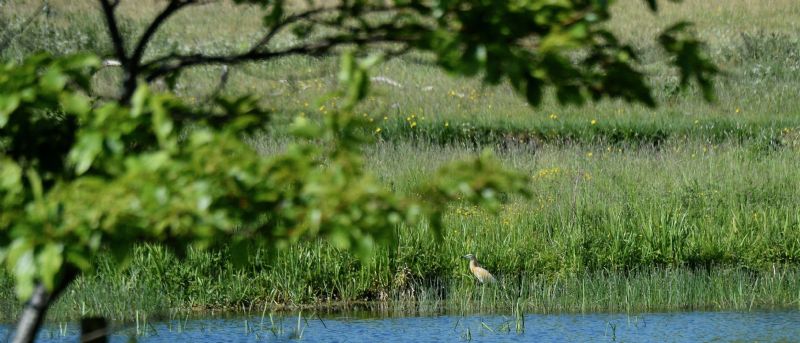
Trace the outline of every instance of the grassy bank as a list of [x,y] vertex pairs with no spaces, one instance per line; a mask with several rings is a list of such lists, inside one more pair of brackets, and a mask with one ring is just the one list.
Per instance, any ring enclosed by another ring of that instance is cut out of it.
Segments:
[[[601,272],[554,276],[541,274],[503,275],[497,285],[481,287],[465,275],[425,281],[408,280],[405,288],[392,288],[383,300],[335,298],[297,303],[283,303],[282,293],[317,297],[329,290],[348,296],[361,285],[375,283],[364,271],[320,276],[317,270],[306,271],[300,278],[307,278],[313,274],[328,280],[290,280],[281,280],[281,276],[239,271],[223,262],[215,261],[213,274],[198,268],[204,259],[216,260],[216,256],[194,256],[188,267],[159,262],[161,269],[149,269],[154,262],[137,264],[126,273],[104,272],[93,277],[84,277],[49,311],[48,320],[52,322],[69,322],[86,315],[101,315],[118,322],[152,321],[236,312],[255,314],[303,309],[311,313],[329,313],[353,311],[365,311],[401,316],[449,313],[532,313],[642,312],[714,310],[741,311],[800,308],[800,270],[795,266],[775,266],[772,270],[755,271],[734,267],[722,267],[706,269],[671,268],[652,268],[625,273]],[[5,309],[0,320],[5,323],[14,319],[11,303],[4,296]],[[295,287],[301,283],[314,287],[328,288],[287,290],[276,284]],[[142,251],[139,258],[153,261],[160,252]],[[166,274],[153,274],[156,270]]]
[[[598,146],[548,147],[534,153],[516,148],[500,155],[505,163],[530,174],[533,199],[515,199],[497,217],[472,207],[454,206],[447,216],[444,240],[436,242],[426,226],[398,228],[398,245],[378,248],[372,258],[364,262],[319,242],[296,245],[271,257],[255,250],[247,267],[239,270],[229,263],[226,252],[192,252],[184,264],[158,247],[141,247],[128,270],[120,271],[103,259],[95,275],[84,277],[68,292],[54,311],[53,318],[66,318],[83,313],[99,313],[120,319],[131,319],[138,313],[162,314],[180,310],[237,310],[269,307],[327,306],[376,301],[394,310],[420,311],[425,309],[500,310],[517,304],[529,311],[585,311],[594,310],[639,311],[690,309],[747,309],[753,307],[798,306],[800,261],[800,199],[797,191],[800,169],[798,150],[761,151],[745,145],[706,146],[691,142],[675,142],[657,150],[644,148],[628,151]],[[473,153],[469,148],[383,144],[376,145],[368,154],[370,169],[399,191],[411,193],[441,162]],[[485,266],[502,280],[501,287],[477,288],[461,255],[475,252]]]
[[[410,195],[439,165],[487,147],[495,149],[507,165],[529,174],[534,197],[514,200],[496,217],[475,208],[455,205],[447,215],[443,241],[436,242],[426,226],[397,228],[397,245],[378,247],[371,259],[362,261],[319,242],[302,243],[271,257],[254,250],[251,263],[244,270],[232,267],[225,252],[191,252],[183,264],[158,247],[140,247],[128,269],[120,271],[103,258],[96,273],[80,278],[55,307],[49,319],[66,320],[84,314],[100,314],[123,321],[146,314],[154,318],[184,311],[258,310],[268,307],[318,306],[330,308],[369,301],[373,308],[410,313],[523,309],[527,311],[641,311],[695,309],[739,309],[800,306],[800,99],[797,95],[800,63],[800,3],[792,0],[772,0],[767,6],[756,0],[732,0],[721,6],[698,0],[665,6],[661,17],[645,13],[643,1],[631,0],[618,3],[619,16],[612,27],[639,48],[661,106],[656,109],[606,100],[583,107],[561,107],[549,99],[539,108],[530,108],[506,86],[483,88],[478,81],[452,78],[438,71],[426,57],[413,55],[384,64],[372,74],[390,79],[401,86],[375,80],[372,94],[358,110],[372,122],[377,143],[366,150],[368,168],[396,190]],[[264,97],[264,104],[276,112],[267,134],[254,138],[253,145],[266,155],[286,147],[285,123],[296,115],[319,118],[337,107],[336,99],[317,103],[316,99],[335,87],[335,58],[294,58],[233,68],[226,93],[254,92]],[[81,48],[108,54],[110,46],[92,1],[51,0],[51,13],[41,15],[0,54],[4,58],[16,59],[37,50],[65,53]],[[171,21],[152,44],[153,53],[174,49],[209,52],[245,49],[259,21],[249,9],[225,4],[196,7]],[[696,90],[677,91],[677,81],[651,42],[657,31],[678,18],[693,20],[726,74],[718,83],[718,103],[705,104]],[[202,101],[215,85],[219,68],[195,68],[180,78],[177,92],[190,101]],[[498,287],[477,288],[461,255],[472,252],[502,281]],[[2,2],[1,23],[12,28],[34,10],[37,2]],[[122,2],[123,28],[126,32],[140,31],[144,17],[153,15],[153,6],[129,6],[132,2]],[[99,94],[111,94],[119,71],[105,68],[95,79]],[[0,274],[0,309],[16,308],[9,278]],[[0,311],[0,321],[11,321],[14,311]]]

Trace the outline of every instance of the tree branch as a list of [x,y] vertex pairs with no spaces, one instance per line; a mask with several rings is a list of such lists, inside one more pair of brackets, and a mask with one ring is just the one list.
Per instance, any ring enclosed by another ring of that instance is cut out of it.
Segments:
[[276,51],[250,51],[242,54],[234,55],[211,56],[202,54],[184,55],[169,55],[153,61],[143,67],[150,70],[145,78],[148,82],[169,74],[181,69],[192,66],[216,64],[223,64],[234,65],[248,62],[259,61],[295,55],[304,55],[317,56],[325,53],[336,47],[351,44],[361,45],[366,44],[389,43],[407,43],[410,39],[383,34],[367,37],[330,37],[316,43],[303,45]]
[[147,45],[162,24],[177,11],[187,5],[194,3],[194,0],[171,0],[167,6],[150,24],[140,38],[131,56],[131,64],[137,67],[139,66]]
[[117,59],[123,64],[123,66],[127,65],[128,61],[127,55],[125,51],[124,41],[120,33],[118,25],[115,16],[115,10],[120,1],[99,0],[103,11],[106,22],[112,41]]
[[48,292],[42,283],[38,283],[30,300],[26,303],[17,325],[13,340],[14,343],[26,343],[33,342],[46,315],[47,310],[50,306],[66,288],[70,284],[75,280],[79,273],[77,269],[68,265],[64,268],[60,282],[55,287],[52,292]]
[[[198,0],[172,0],[168,6],[150,26],[137,47],[140,54],[135,53],[131,60],[136,73],[144,74],[146,81],[150,82],[184,68],[193,66],[217,64],[232,65],[255,61],[261,61],[293,55],[318,55],[323,54],[338,46],[350,44],[401,43],[408,43],[410,39],[391,34],[392,25],[371,28],[357,27],[345,28],[348,33],[319,39],[316,43],[309,43],[277,51],[269,51],[265,48],[281,31],[291,24],[307,21],[320,25],[319,21],[313,20],[319,15],[330,13],[340,13],[349,9],[344,6],[314,8],[284,17],[271,26],[264,36],[252,45],[247,52],[227,55],[211,56],[200,53],[184,55],[172,54],[155,59],[140,65],[144,49],[145,38],[149,38],[161,22],[183,6]],[[359,9],[360,14],[373,14],[386,12],[399,11],[404,9],[392,6],[372,6]],[[393,52],[394,55],[402,55],[410,48],[406,46],[401,49]],[[369,36],[363,37],[357,37],[360,34]]]
[[124,104],[129,102],[138,85],[138,81],[141,71],[141,61],[147,45],[163,23],[178,10],[187,5],[194,3],[196,0],[171,0],[166,8],[153,20],[139,39],[133,52],[130,57],[123,65],[125,72],[123,83],[122,93],[119,100]]
[[[282,29],[291,24],[299,22],[303,20],[308,20],[315,23],[320,23],[317,21],[313,20],[313,17],[320,14],[333,13],[346,10],[345,6],[341,5],[334,7],[321,7],[290,15],[282,19],[276,24],[272,26],[265,36],[251,47],[250,52],[254,52],[266,46]],[[366,14],[374,14],[383,12],[400,10],[399,8],[390,6],[372,6],[370,7],[361,9],[359,13]]]
[[289,16],[283,19],[270,28],[270,29],[264,37],[252,46],[249,52],[255,52],[269,43],[275,35],[288,25],[310,17],[317,14],[339,10],[342,8],[340,7],[331,7],[327,8],[317,8]]

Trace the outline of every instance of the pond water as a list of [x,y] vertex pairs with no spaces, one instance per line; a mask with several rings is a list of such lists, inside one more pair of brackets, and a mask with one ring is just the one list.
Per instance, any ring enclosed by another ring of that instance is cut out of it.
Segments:
[[[451,341],[501,342],[518,341],[545,342],[584,342],[591,341],[614,342],[671,342],[746,341],[773,342],[800,341],[800,311],[769,311],[765,312],[692,312],[625,314],[532,314],[524,315],[524,332],[517,332],[515,317],[496,315],[484,315],[371,318],[341,316],[301,318],[298,322],[298,315],[272,318],[259,316],[230,318],[215,318],[183,321],[179,320],[149,323],[146,328],[140,324],[138,337],[135,325],[117,328],[110,342],[128,342],[132,336],[140,342],[286,342],[297,340],[311,342],[434,342]],[[39,335],[37,342],[77,342],[78,328],[73,325],[48,325]],[[7,338],[8,326],[4,325],[0,327],[0,340]]]

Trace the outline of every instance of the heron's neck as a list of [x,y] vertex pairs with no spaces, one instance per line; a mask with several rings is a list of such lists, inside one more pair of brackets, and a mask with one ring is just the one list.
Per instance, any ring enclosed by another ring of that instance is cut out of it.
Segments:
[[473,268],[480,267],[480,265],[477,261],[476,259],[470,259],[470,268]]

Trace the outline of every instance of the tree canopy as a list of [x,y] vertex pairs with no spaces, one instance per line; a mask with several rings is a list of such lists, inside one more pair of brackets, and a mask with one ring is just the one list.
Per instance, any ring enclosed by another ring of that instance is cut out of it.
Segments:
[[[635,50],[606,29],[611,1],[585,0],[490,1],[486,0],[292,2],[269,0],[235,2],[260,5],[264,12],[262,36],[246,51],[220,55],[170,53],[163,56],[148,56],[147,45],[165,21],[183,8],[206,1],[171,0],[137,38],[121,35],[115,12],[120,1],[99,0],[115,52],[124,72],[119,99],[93,99],[89,82],[101,59],[93,53],[54,57],[44,53],[0,65],[0,260],[15,279],[17,296],[30,302],[21,319],[17,340],[31,340],[47,306],[79,273],[91,271],[94,255],[107,250],[124,262],[135,243],[160,242],[180,254],[189,247],[205,248],[232,244],[243,260],[247,245],[278,247],[304,239],[323,237],[338,247],[366,255],[377,242],[391,240],[396,225],[428,218],[435,227],[441,226],[441,214],[448,202],[455,199],[496,207],[510,193],[527,194],[526,177],[504,169],[488,154],[445,167],[415,198],[395,194],[364,170],[359,148],[368,140],[362,122],[351,110],[368,93],[368,69],[379,61],[413,51],[431,52],[439,66],[456,74],[481,77],[488,85],[507,81],[533,105],[539,104],[547,87],[553,87],[559,102],[580,104],[589,99],[609,97],[655,105]],[[291,127],[298,140],[279,155],[261,156],[244,139],[270,117],[254,96],[218,97],[211,104],[189,105],[174,95],[152,91],[146,83],[160,78],[173,79],[190,66],[261,61],[293,55],[316,55],[342,52],[339,95],[348,100],[341,110],[328,114],[321,126],[299,117]],[[665,30],[657,40],[674,61],[683,87],[695,79],[708,99],[713,96],[711,78],[717,72],[684,22]],[[286,34],[297,36],[292,45],[276,47],[271,40]],[[655,12],[657,0],[646,1]]]

